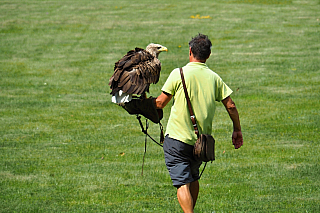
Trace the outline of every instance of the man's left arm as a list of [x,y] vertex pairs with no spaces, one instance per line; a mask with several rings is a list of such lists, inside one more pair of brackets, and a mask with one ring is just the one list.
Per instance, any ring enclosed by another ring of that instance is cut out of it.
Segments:
[[241,129],[240,120],[238,112],[234,102],[233,101],[230,97],[229,95],[228,97],[223,100],[222,101],[233,123],[234,130],[232,136],[232,141],[235,148],[236,149],[240,148],[243,144],[243,139]]

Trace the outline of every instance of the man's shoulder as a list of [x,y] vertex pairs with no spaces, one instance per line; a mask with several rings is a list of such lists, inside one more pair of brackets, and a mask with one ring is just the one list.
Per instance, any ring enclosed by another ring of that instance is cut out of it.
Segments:
[[172,70],[169,76],[169,78],[173,79],[180,78],[180,70],[179,72],[180,68],[176,68]]

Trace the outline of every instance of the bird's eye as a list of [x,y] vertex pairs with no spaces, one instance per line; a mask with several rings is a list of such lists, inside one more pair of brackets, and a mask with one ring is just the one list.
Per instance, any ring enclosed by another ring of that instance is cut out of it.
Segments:
[[161,47],[157,47],[157,49],[161,49]]

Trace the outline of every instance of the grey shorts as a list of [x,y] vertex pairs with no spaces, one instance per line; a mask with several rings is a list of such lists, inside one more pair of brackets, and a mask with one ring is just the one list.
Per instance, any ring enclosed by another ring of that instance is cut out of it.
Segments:
[[199,179],[199,168],[203,161],[196,161],[193,156],[193,146],[171,138],[166,135],[164,142],[163,147],[166,165],[168,170],[174,186],[178,188],[183,185],[193,182]]

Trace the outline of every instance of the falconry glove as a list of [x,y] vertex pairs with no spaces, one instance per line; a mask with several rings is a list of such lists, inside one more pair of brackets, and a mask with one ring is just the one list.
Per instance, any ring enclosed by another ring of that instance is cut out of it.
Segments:
[[140,114],[144,116],[146,118],[157,124],[158,123],[160,123],[160,121],[163,117],[163,110],[161,109],[156,109],[156,105],[155,104],[156,98],[150,97],[148,98],[134,98],[129,102],[127,102],[119,104],[121,106],[130,114]]

